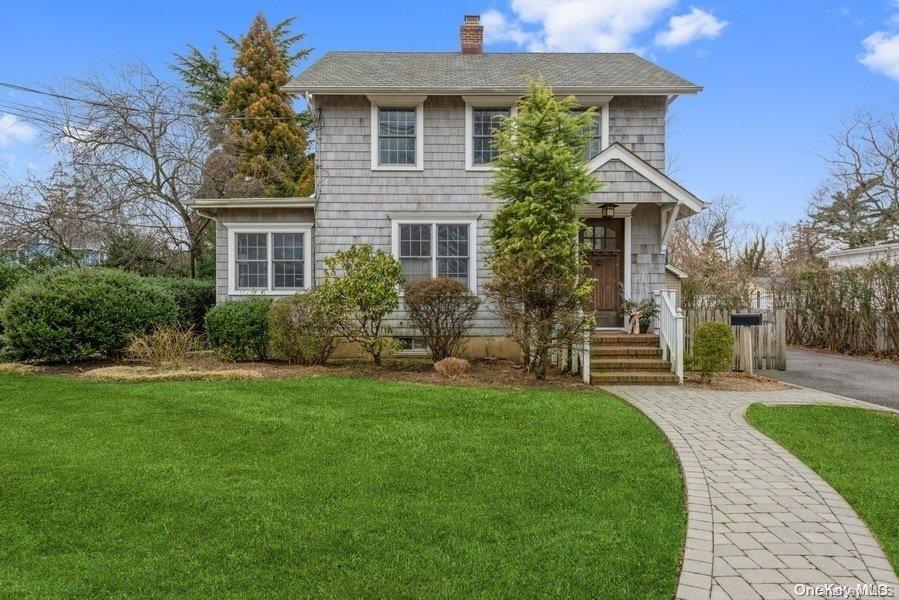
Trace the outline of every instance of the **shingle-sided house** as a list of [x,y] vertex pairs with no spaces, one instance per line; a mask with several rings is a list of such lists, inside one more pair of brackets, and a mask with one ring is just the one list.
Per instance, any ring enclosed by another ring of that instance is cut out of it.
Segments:
[[[703,202],[665,174],[667,108],[678,96],[697,94],[702,88],[632,53],[483,53],[482,29],[476,16],[469,16],[461,28],[461,52],[328,52],[285,87],[288,92],[304,95],[315,116],[316,192],[309,198],[195,200],[195,207],[217,220],[218,301],[254,294],[283,295],[314,286],[323,276],[325,257],[354,244],[368,244],[391,252],[401,263],[406,279],[442,276],[458,278],[480,295],[490,275],[484,261],[489,224],[500,202],[487,194],[494,154],[491,135],[497,116],[510,114],[531,77],[544,80],[560,95],[574,95],[582,107],[596,106],[597,114],[587,168],[604,183],[581,212],[588,226],[582,235],[596,286],[593,302],[599,327],[622,327],[618,309],[622,298],[645,298],[666,286],[666,241],[676,220],[703,210]],[[469,350],[472,354],[503,355],[513,351],[499,322],[486,303],[478,313]],[[401,309],[391,319],[395,335],[418,347]]]

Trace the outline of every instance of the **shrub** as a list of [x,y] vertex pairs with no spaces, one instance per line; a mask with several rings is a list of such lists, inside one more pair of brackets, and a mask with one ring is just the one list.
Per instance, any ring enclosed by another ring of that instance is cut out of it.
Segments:
[[354,245],[325,259],[325,279],[320,291],[326,310],[338,315],[337,326],[341,335],[349,341],[359,343],[365,352],[371,356],[376,365],[381,365],[381,353],[394,347],[394,342],[390,337],[391,329],[383,324],[384,318],[398,307],[398,288],[403,282],[400,263],[383,250],[375,250],[369,245]]
[[438,361],[458,354],[463,337],[469,328],[481,301],[462,283],[457,280],[442,277],[435,279],[423,279],[408,284],[405,288],[405,306],[410,321],[418,328],[422,335],[433,360]]
[[337,333],[339,316],[328,310],[317,291],[298,294],[275,301],[271,304],[268,314],[269,336],[273,350],[292,363],[307,364],[322,364],[327,360],[336,348],[339,334]]
[[186,329],[180,325],[165,325],[156,327],[152,332],[135,335],[126,349],[127,354],[133,358],[151,363],[166,368],[179,367],[183,365],[191,352],[201,349],[202,345],[200,338],[190,329]]
[[257,360],[265,358],[268,341],[268,327],[267,314],[272,301],[267,298],[250,298],[245,300],[233,300],[216,305],[205,314],[205,325],[207,341],[210,346],[218,349],[227,357],[233,360]]
[[711,378],[711,373],[730,370],[733,357],[734,336],[731,328],[728,324],[720,322],[706,322],[697,326],[693,333],[693,352],[691,362],[692,367],[701,373],[701,379],[708,382]]
[[14,288],[25,280],[29,274],[28,270],[22,267],[0,260],[0,305],[5,298]]
[[178,322],[184,329],[192,329],[196,332],[202,331],[204,327],[204,319],[206,312],[216,303],[215,283],[213,279],[194,279],[183,277],[157,277],[151,279],[170,294],[178,307]]
[[435,363],[434,366],[435,370],[443,376],[449,379],[453,379],[457,376],[469,370],[470,363],[467,360],[455,357],[447,357]]
[[5,328],[6,350],[12,357],[38,359],[50,361],[73,361],[120,351],[134,334],[148,330],[157,325],[174,323],[177,318],[177,307],[169,295],[158,286],[134,274],[110,269],[83,269],[49,272],[13,289],[0,309],[0,320]]

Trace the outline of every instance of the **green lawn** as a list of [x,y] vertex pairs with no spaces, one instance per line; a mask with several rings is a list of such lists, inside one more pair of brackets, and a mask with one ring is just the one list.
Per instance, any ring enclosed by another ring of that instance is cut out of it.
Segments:
[[685,529],[682,480],[678,465],[661,432],[647,418],[619,400],[598,393],[495,390],[425,386],[330,377],[258,382],[99,384],[54,377],[0,375],[0,595],[7,597],[141,596],[372,597],[516,598],[544,597],[673,598]]
[[816,472],[844,497],[877,536],[894,568],[899,572],[899,418],[896,414],[848,407],[822,406],[766,406],[757,404],[748,408],[747,419],[751,424],[786,448]]

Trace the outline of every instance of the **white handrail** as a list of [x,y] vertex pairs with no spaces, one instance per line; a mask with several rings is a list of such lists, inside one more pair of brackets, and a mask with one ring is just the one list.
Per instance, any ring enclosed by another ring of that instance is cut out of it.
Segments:
[[681,310],[676,307],[676,290],[661,289],[654,292],[654,299],[659,308],[658,324],[659,330],[659,342],[664,360],[670,361],[672,371],[678,378],[679,382],[683,384],[684,324],[684,317]]

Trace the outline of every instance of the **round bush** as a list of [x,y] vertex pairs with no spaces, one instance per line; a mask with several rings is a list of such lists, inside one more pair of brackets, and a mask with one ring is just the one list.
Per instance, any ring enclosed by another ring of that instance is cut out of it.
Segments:
[[466,285],[457,280],[444,277],[433,279],[421,279],[406,285],[404,298],[406,311],[410,320],[420,332],[433,360],[438,361],[458,354],[462,348],[463,337],[470,327],[480,304],[478,297],[473,294]]
[[0,308],[0,319],[5,330],[6,352],[15,358],[65,362],[108,355],[125,347],[133,335],[176,321],[178,309],[171,297],[157,285],[137,275],[117,270],[84,268],[65,271],[54,271],[30,280],[12,291]]
[[178,321],[181,326],[199,332],[203,331],[205,314],[216,303],[215,283],[213,279],[194,279],[183,277],[156,277],[151,279],[170,294],[178,307]]
[[693,353],[691,363],[693,368],[701,373],[703,380],[709,380],[711,373],[730,370],[733,357],[734,336],[731,327],[727,324],[720,322],[706,322],[697,326],[693,333]]
[[207,312],[205,318],[205,326],[208,345],[219,350],[233,360],[259,360],[265,358],[269,338],[267,313],[272,302],[267,298],[249,298],[245,300],[233,300],[216,305]]
[[314,292],[300,293],[272,302],[268,315],[270,340],[273,351],[289,362],[303,364],[323,364],[335,350],[338,341],[337,324],[337,316],[326,308],[320,300],[320,295]]

